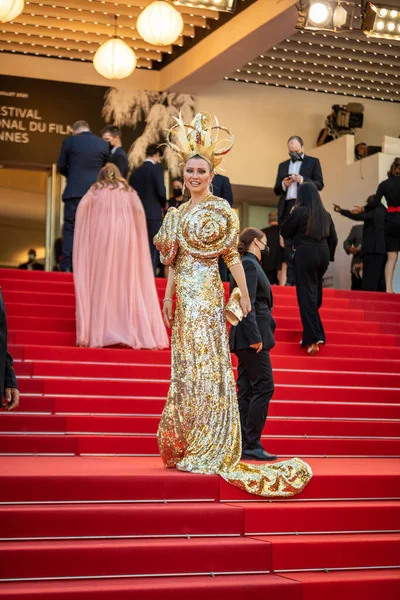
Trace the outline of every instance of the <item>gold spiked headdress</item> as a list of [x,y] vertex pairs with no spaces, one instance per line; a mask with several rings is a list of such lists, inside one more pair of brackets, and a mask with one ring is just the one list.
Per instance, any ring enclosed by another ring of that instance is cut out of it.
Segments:
[[[166,141],[167,145],[180,156],[184,165],[191,158],[198,155],[205,159],[211,166],[213,170],[216,170],[226,154],[232,149],[234,142],[234,137],[228,129],[219,125],[216,116],[208,113],[197,113],[190,125],[184,123],[181,118],[174,117],[176,123],[172,128],[168,130]],[[226,132],[228,139],[218,140],[218,136],[219,132]],[[171,135],[177,136],[176,144],[171,141]]]

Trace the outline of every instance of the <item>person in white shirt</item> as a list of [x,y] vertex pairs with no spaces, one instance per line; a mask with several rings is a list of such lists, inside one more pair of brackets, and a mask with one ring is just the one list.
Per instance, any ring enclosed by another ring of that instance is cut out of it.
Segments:
[[[312,182],[319,192],[323,189],[324,184],[321,167],[319,159],[306,155],[304,151],[304,143],[301,137],[297,136],[291,136],[288,141],[288,153],[291,158],[279,164],[276,182],[274,188],[274,193],[280,197],[278,205],[278,220],[280,227],[288,217],[297,199],[297,194],[298,186],[304,182]],[[285,243],[284,259],[287,266],[287,281],[286,285],[295,285],[295,278],[293,264],[292,240],[286,238]]]

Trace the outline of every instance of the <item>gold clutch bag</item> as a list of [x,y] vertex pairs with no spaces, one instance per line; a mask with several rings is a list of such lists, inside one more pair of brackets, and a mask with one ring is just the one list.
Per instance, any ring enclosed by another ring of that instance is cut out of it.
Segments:
[[243,312],[240,303],[241,293],[238,287],[235,287],[232,292],[230,297],[227,303],[224,308],[224,315],[227,320],[231,325],[236,326],[243,318]]

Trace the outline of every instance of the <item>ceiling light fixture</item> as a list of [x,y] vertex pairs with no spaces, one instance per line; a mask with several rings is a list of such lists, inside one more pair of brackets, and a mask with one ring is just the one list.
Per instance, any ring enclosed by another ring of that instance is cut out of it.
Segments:
[[385,5],[377,4],[374,2],[368,1],[365,6],[363,12],[362,29],[363,33],[369,37],[392,39],[393,40],[400,40],[400,10],[394,10],[394,0],[386,0]]
[[4,23],[12,21],[16,18],[23,12],[24,6],[24,0],[0,0],[0,22]]
[[352,28],[352,23],[356,6],[354,2],[343,1],[339,0],[300,0],[298,7],[298,19],[296,25],[296,29],[305,30],[317,31],[321,30],[334,32],[340,29],[347,29]]
[[115,15],[115,24],[114,37],[108,40],[99,47],[94,55],[93,62],[94,67],[99,74],[108,79],[123,79],[131,75],[135,69],[137,64],[137,60],[136,55],[132,49],[122,40],[117,37],[117,18]]
[[139,15],[136,25],[138,32],[145,41],[154,45],[170,45],[177,41],[183,31],[184,23],[181,15],[172,4],[160,0],[156,0],[147,6]]

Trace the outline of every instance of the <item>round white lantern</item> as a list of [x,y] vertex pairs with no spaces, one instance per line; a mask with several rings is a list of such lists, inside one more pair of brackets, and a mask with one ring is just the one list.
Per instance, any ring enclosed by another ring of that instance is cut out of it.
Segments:
[[168,45],[174,43],[181,34],[183,29],[184,24],[181,14],[170,4],[164,1],[156,0],[146,7],[141,13],[138,18],[136,26],[139,33],[144,40],[154,45]]
[[13,20],[21,14],[24,8],[24,0],[0,0],[0,21],[4,23],[8,22]]
[[93,64],[96,70],[104,77],[108,79],[122,79],[130,76],[136,67],[137,61],[135,53],[123,40],[116,38],[112,38],[100,46],[96,52],[93,59]]

